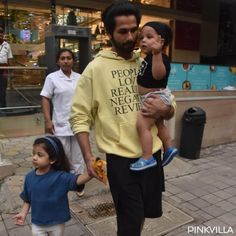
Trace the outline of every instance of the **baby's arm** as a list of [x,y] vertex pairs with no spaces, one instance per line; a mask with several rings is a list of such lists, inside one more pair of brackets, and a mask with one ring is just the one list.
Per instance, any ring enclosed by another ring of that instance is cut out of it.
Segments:
[[154,79],[158,80],[162,80],[166,75],[166,70],[165,66],[163,62],[162,55],[162,50],[164,42],[160,35],[157,41],[153,39],[152,46],[152,52],[153,56],[152,61],[152,74]]
[[30,208],[30,204],[26,202],[24,202],[22,208],[22,210],[17,215],[13,216],[13,219],[15,219],[15,224],[18,225],[24,225],[25,220]]

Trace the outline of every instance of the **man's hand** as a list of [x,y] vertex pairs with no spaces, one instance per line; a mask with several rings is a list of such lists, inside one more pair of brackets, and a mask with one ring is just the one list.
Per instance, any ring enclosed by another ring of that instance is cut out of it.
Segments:
[[96,157],[94,156],[89,156],[91,157],[86,157],[85,160],[87,168],[88,175],[92,177],[96,177],[95,178],[99,179],[99,178],[94,169],[94,162],[96,161]]
[[106,161],[101,159],[102,158],[97,157],[95,163],[94,161],[93,166],[94,170],[99,178],[100,181],[103,182],[106,186],[107,182],[106,166],[106,163],[107,165]]
[[144,102],[141,110],[143,115],[157,119],[161,117],[167,120],[173,117],[174,113],[174,110],[172,106],[169,106],[167,105],[161,100],[159,95],[151,94]]

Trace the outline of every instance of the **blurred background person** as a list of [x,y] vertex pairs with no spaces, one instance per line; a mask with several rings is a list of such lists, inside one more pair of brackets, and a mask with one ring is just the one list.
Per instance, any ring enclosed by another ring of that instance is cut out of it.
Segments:
[[[71,50],[67,49],[61,49],[57,55],[57,63],[60,69],[58,71],[48,74],[45,81],[43,88],[40,94],[42,97],[42,106],[45,122],[45,133],[54,135],[58,137],[64,146],[65,152],[69,159],[71,163],[72,167],[72,173],[77,174],[83,174],[84,170],[84,163],[82,154],[78,143],[71,130],[69,121],[68,121],[71,108],[71,99],[75,89],[77,82],[81,75],[77,73],[72,70],[75,60],[75,56]],[[83,190],[76,195],[81,196],[85,193]]]
[[8,66],[9,64],[9,59],[13,58],[13,57],[10,45],[5,41],[4,40],[4,31],[2,27],[0,27],[0,107],[6,107],[6,93],[8,82],[7,70],[5,69],[1,69],[1,66]]

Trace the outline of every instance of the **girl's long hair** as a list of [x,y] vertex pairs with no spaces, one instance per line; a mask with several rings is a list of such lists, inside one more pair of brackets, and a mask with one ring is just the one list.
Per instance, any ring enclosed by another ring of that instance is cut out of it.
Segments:
[[62,144],[60,140],[57,137],[53,136],[46,136],[44,137],[38,138],[35,140],[33,145],[43,144],[42,146],[49,156],[49,159],[52,161],[56,161],[52,164],[52,168],[55,170],[59,170],[63,171],[70,172],[71,168],[69,160],[66,155]]

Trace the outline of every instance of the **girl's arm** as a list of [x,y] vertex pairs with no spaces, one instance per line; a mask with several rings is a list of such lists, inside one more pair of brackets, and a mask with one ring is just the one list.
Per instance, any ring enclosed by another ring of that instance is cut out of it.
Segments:
[[22,208],[21,212],[14,216],[13,215],[13,219],[15,219],[15,224],[18,225],[24,225],[25,220],[30,208],[30,204],[26,202],[24,202]]
[[86,183],[92,179],[92,177],[91,177],[86,173],[84,174],[82,174],[78,176],[77,181],[76,180],[77,185],[81,185]]

